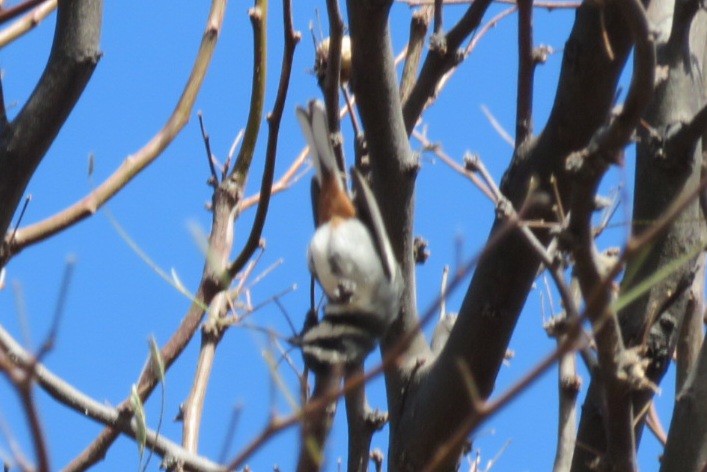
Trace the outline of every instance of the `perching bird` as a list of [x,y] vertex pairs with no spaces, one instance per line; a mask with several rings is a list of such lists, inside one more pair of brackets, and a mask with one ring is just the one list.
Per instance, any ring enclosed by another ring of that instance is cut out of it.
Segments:
[[374,195],[360,174],[354,170],[355,200],[350,199],[340,177],[327,125],[326,112],[321,102],[311,101],[308,109],[298,108],[297,115],[308,142],[316,173],[313,183],[313,192],[316,230],[308,249],[309,269],[321,286],[327,297],[323,321],[303,335],[304,354],[318,357],[317,361],[327,364],[360,362],[385,332],[397,315],[402,288],[401,276]]

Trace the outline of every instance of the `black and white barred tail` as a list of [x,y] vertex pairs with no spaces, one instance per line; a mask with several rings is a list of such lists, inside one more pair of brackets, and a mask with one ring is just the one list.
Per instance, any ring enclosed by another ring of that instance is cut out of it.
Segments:
[[379,339],[383,336],[395,314],[376,314],[356,312],[348,313],[337,310],[336,314],[330,313],[325,315],[319,323],[306,330],[299,339],[305,363],[313,372],[321,372],[335,365],[348,367],[360,364],[376,346]]

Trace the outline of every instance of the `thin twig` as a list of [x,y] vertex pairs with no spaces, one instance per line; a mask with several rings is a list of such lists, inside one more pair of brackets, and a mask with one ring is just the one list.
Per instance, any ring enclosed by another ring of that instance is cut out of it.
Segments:
[[266,85],[267,59],[267,32],[268,2],[264,0],[255,0],[255,6],[248,11],[253,31],[253,66],[251,84],[251,97],[247,122],[242,143],[234,164],[230,177],[239,187],[243,187],[248,174],[255,151],[257,139],[259,133],[264,104]]
[[[127,160],[119,170],[92,193],[97,200],[92,202],[90,195],[84,201],[45,221],[44,225],[51,229],[46,233],[47,228],[36,231],[36,236],[46,237],[86,216],[80,212],[96,207],[96,203],[105,201],[113,195],[144,167],[154,160],[184,125],[191,109],[211,58],[223,20],[226,2],[222,0],[213,0],[206,27],[191,75],[174,113],[163,130],[147,144],[137,158]],[[161,350],[161,356],[167,370],[181,353],[198,328],[205,306],[209,304],[217,292],[210,264],[206,263],[203,277],[193,301],[178,329]],[[107,422],[110,426],[106,427],[90,445],[65,468],[66,471],[84,470],[101,459],[120,433],[114,422]],[[227,238],[228,228],[225,221],[213,228],[209,243],[209,251],[216,256],[223,254],[224,259],[231,250],[231,243]],[[138,385],[138,392],[143,403],[149,396],[157,384],[157,379],[152,369],[146,367],[141,376]],[[118,407],[121,417],[131,417],[131,405],[129,397]],[[221,218],[219,208],[214,208],[214,219],[217,224]],[[63,222],[68,217],[70,222],[57,226],[53,225]],[[70,215],[79,216],[72,221]],[[226,208],[226,213],[231,213],[231,208]]]
[[432,7],[425,7],[413,13],[411,19],[410,29],[407,52],[401,76],[400,87],[400,94],[402,103],[407,100],[416,80],[417,71],[423,48],[424,48],[426,34],[430,23],[433,11]]
[[[491,125],[497,133],[502,139],[504,141],[509,144],[511,148],[515,148],[516,145],[512,136],[507,132],[496,118],[492,113],[487,106],[482,104],[480,107],[482,112],[485,116]],[[509,9],[509,15],[511,12]]]
[[443,38],[439,38],[437,42],[445,46],[431,49],[425,60],[417,81],[408,98],[403,105],[403,114],[408,135],[412,132],[413,127],[421,115],[429,100],[433,97],[443,76],[460,63],[463,58],[459,57],[458,50],[462,43],[479,25],[483,16],[492,0],[476,0],[467,10],[460,20]]
[[10,238],[10,241],[15,241],[19,227],[25,214],[28,207],[32,199],[32,195],[30,193],[25,199],[21,210],[19,215],[15,226]]
[[533,100],[534,62],[533,53],[532,0],[518,0],[518,71],[516,117],[516,128],[515,145],[516,149],[532,135],[532,110]]
[[31,9],[37,6],[42,4],[45,0],[26,0],[25,2],[21,3],[9,8],[0,9],[0,24],[11,20]]
[[155,135],[137,152],[127,157],[115,172],[89,194],[67,208],[44,220],[20,229],[12,240],[6,240],[7,254],[0,254],[0,262],[4,262],[25,248],[48,238],[77,223],[95,214],[97,210],[120,191],[138,174],[155,160],[171,143],[187,123],[189,117],[212,57],[221,27],[224,9],[224,0],[213,0],[210,16],[189,78],[175,109],[162,129]]
[[[305,148],[299,153],[285,173],[272,185],[270,194],[274,195],[288,189],[300,179],[308,169],[307,167],[301,171],[302,168],[307,159],[308,153],[308,148]],[[261,198],[261,194],[259,191],[252,195],[243,199],[239,203],[239,211],[242,211],[255,205],[257,205]]]
[[442,150],[440,146],[434,144],[422,133],[413,129],[412,136],[420,142],[425,150],[432,152],[444,163],[467,178],[491,201],[495,203],[496,201],[492,192],[476,174],[477,173],[469,171],[459,164]]
[[214,187],[218,185],[218,175],[214,163],[213,155],[211,149],[210,138],[205,128],[203,117],[203,114],[200,110],[197,114],[198,118],[203,141],[205,146],[206,155],[210,170],[211,174],[211,178],[209,179],[209,183]]
[[[324,451],[327,437],[331,426],[335,403],[331,399],[324,408],[315,409],[302,417],[302,427],[298,457],[297,472],[315,472],[320,470],[324,460]],[[317,402],[321,399],[332,397],[332,393],[338,390],[342,375],[337,369],[316,375],[314,390],[309,401]]]
[[36,358],[41,361],[45,354],[52,350],[56,340],[63,316],[65,312],[66,302],[76,263],[75,257],[70,256],[67,260],[62,280],[51,326],[45,340],[40,347],[38,352]]
[[326,0],[329,25],[329,48],[328,52],[326,74],[323,85],[323,91],[327,113],[328,128],[331,135],[336,137],[332,143],[338,166],[343,176],[345,176],[346,164],[344,158],[342,146],[342,139],[340,139],[340,122],[338,114],[339,106],[340,73],[342,64],[342,46],[344,23],[339,9],[338,0]]
[[292,21],[290,0],[284,0],[283,5],[285,44],[283,55],[281,72],[278,90],[273,110],[268,117],[269,133],[266,149],[265,168],[262,176],[260,197],[253,225],[247,241],[240,253],[227,269],[229,279],[233,278],[242,268],[258,246],[262,233],[269,206],[273,181],[280,125],[288,92],[295,48],[301,37],[294,29]]
[[57,0],[46,0],[44,3],[38,6],[32,11],[28,13],[0,32],[0,48],[4,47],[23,35],[36,27],[52,12],[57,8]]
[[[26,369],[32,366],[33,372],[33,377],[42,388],[46,392],[61,404],[65,405],[82,416],[87,416],[105,425],[111,425],[119,429],[124,433],[134,438],[136,434],[136,428],[135,423],[125,419],[119,408],[111,407],[86,395],[53,373],[42,364],[37,362],[33,356],[20,346],[4,328],[0,325],[0,352],[7,354],[19,368]],[[184,461],[189,470],[222,471],[221,467],[207,460],[186,452],[180,446],[157,435],[154,431],[148,430],[146,446],[152,448],[162,456],[170,455],[180,461]]]
[[435,35],[440,35],[443,30],[443,6],[444,0],[434,0],[434,17],[433,30]]

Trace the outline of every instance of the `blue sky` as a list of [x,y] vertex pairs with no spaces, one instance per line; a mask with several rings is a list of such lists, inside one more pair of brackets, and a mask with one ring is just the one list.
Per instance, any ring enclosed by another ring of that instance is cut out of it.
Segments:
[[[7,286],[0,294],[0,323],[23,340],[17,300],[22,301],[34,347],[42,340],[52,318],[67,257],[74,256],[77,262],[57,345],[44,361],[50,369],[99,401],[116,405],[128,394],[146,359],[148,336],[165,343],[186,311],[189,301],[156,275],[120,237],[103,211],[40,245],[28,248],[8,264]],[[196,53],[208,11],[207,2],[153,1],[106,2],[102,46],[103,56],[86,91],[28,187],[33,197],[24,222],[39,221],[83,197],[160,129],[176,104]],[[215,155],[223,161],[236,134],[245,125],[250,89],[252,38],[246,3],[231,2],[213,61],[189,124],[160,158],[106,206],[137,244],[165,271],[175,270],[187,288],[195,290],[204,260],[190,228],[209,229],[210,216],[203,207],[210,198],[207,163],[195,111],[202,110]],[[466,150],[478,153],[499,181],[513,151],[493,129],[479,107],[485,104],[506,129],[513,132],[516,78],[516,16],[508,17],[489,33],[455,75],[433,108],[424,115],[428,135],[459,161]],[[418,186],[416,232],[430,241],[431,257],[418,271],[418,299],[421,312],[437,297],[443,265],[455,263],[459,240],[464,258],[475,254],[485,241],[493,214],[492,205],[469,183],[440,162],[424,154]],[[220,346],[205,410],[200,452],[217,459],[231,411],[238,406],[242,411],[231,453],[239,450],[260,431],[272,411],[285,415],[291,409],[272,382],[262,352],[270,350],[268,340],[250,329],[230,329]],[[551,468],[556,435],[557,405],[556,373],[554,369],[475,433],[474,449],[480,451],[483,463],[499,454],[493,470],[542,471]],[[281,260],[281,264],[251,291],[255,304],[296,284],[299,288],[281,299],[290,317],[299,328],[308,305],[306,246],[312,231],[308,173],[297,185],[273,199],[264,234],[268,246],[258,266],[261,270]],[[284,172],[305,144],[293,115],[295,106],[320,95],[311,72],[314,48],[307,27],[315,17],[314,2],[295,2],[295,27],[304,34],[296,53],[291,87],[281,131],[276,178]],[[26,98],[43,69],[53,33],[53,15],[31,34],[0,51],[5,100],[12,118]],[[536,73],[534,126],[540,131],[552,104],[563,47],[574,17],[573,11],[535,11],[535,44],[548,44],[557,51]],[[497,385],[498,393],[514,383],[554,347],[541,328],[549,313],[541,308],[541,284],[530,296],[510,346],[516,357],[502,369]],[[83,449],[102,427],[58,405],[38,390],[38,396],[54,468],[60,468]],[[167,375],[164,434],[178,441],[180,426],[171,421],[188,392],[198,350],[197,338]],[[293,428],[269,443],[248,462],[255,471],[294,468],[297,434]],[[281,60],[281,5],[271,4],[267,111],[272,108]],[[14,394],[3,380],[0,384],[0,416],[28,455],[32,450]],[[120,439],[97,470],[121,470],[137,466],[137,448],[131,440]],[[279,307],[271,303],[252,315],[251,322],[291,335]],[[343,413],[338,415],[331,439],[326,470],[336,470],[336,458],[346,456]],[[391,14],[395,51],[399,51],[407,39],[409,8],[396,3]],[[660,449],[650,434],[645,434],[640,456],[642,469],[653,470]],[[263,126],[249,183],[249,195],[258,190],[267,128]],[[604,184],[607,191],[623,181],[630,196],[632,158],[629,154],[626,170],[613,171]],[[666,384],[657,400],[667,429],[673,386]],[[247,238],[253,211],[246,211],[236,224],[237,248]],[[381,378],[369,387],[370,405],[385,409]],[[627,234],[625,226],[608,231],[602,246],[621,244]],[[161,410],[155,394],[147,405],[149,424],[154,427]],[[372,446],[387,450],[387,430],[374,437]],[[283,366],[280,371],[294,393],[297,389],[292,371]],[[454,311],[461,304],[461,290],[448,299],[448,309]],[[453,6],[446,11],[447,25],[464,10]],[[88,154],[96,156],[92,182],[88,177]],[[7,439],[1,437],[0,454],[8,453]],[[507,7],[496,4],[485,19]],[[615,219],[624,222],[624,210]]]

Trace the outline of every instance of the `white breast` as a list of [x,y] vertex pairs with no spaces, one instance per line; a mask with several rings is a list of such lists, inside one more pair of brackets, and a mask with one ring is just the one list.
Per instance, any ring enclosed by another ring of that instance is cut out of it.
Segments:
[[379,255],[375,248],[373,239],[367,228],[357,218],[326,223],[317,229],[309,245],[308,258],[310,269],[317,279],[328,297],[330,303],[340,304],[369,311],[371,303],[376,304],[382,290],[389,284],[384,273]]

